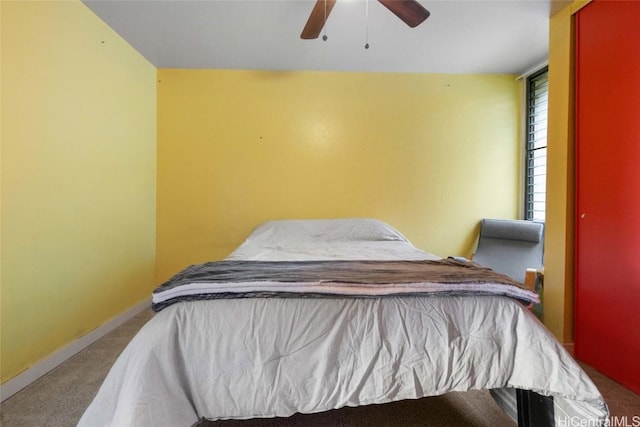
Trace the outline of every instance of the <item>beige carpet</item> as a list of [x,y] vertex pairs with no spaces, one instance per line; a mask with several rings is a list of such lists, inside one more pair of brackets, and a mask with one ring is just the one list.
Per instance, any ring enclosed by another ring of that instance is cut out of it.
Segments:
[[[75,356],[28,387],[7,400],[0,405],[0,423],[1,427],[36,426],[59,427],[75,425],[95,394],[115,359],[137,331],[152,315],[151,311],[145,311]],[[503,426],[516,425],[498,407],[486,391],[474,391],[461,393],[452,393],[442,396],[382,405],[373,405],[356,408],[344,408],[319,414],[303,415],[299,414],[285,419],[273,419],[238,421],[202,422],[202,426],[244,427],[253,426],[414,426]],[[618,426],[625,416],[629,426],[640,427],[640,397],[589,367],[584,367],[601,391],[609,405],[612,416],[617,417]],[[634,418],[639,421],[634,426]]]

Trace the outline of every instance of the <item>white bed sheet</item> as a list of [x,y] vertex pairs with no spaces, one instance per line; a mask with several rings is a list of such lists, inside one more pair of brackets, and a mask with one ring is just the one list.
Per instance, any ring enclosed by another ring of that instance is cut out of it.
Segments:
[[[585,373],[535,317],[519,303],[506,297],[483,296],[479,297],[395,297],[364,299],[338,298],[323,299],[269,298],[199,301],[174,304],[158,313],[144,326],[119,357],[94,400],[80,420],[79,426],[190,426],[202,418],[217,419],[289,416],[297,412],[312,413],[336,408],[417,398],[454,391],[516,387],[554,396],[557,422],[587,420],[592,423],[607,420],[608,410],[599,392]],[[274,234],[268,240],[270,248],[260,241],[260,229],[231,255],[230,259],[290,260],[293,252],[300,259],[331,259],[350,256],[359,259],[428,259],[434,257],[414,247],[404,238],[383,240],[341,239],[313,244],[288,237],[279,240]],[[331,248],[331,242],[342,249]]]
[[332,220],[293,220],[269,221],[258,226],[238,248],[226,258],[230,260],[278,261],[315,260],[435,260],[441,258],[414,247],[404,235],[390,225],[374,219],[334,219]]

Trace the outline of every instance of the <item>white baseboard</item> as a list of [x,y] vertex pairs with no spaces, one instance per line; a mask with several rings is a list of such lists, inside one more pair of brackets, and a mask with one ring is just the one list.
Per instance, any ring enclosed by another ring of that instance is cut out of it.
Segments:
[[4,401],[32,383],[70,358],[81,351],[88,346],[123,324],[152,305],[150,299],[146,299],[128,310],[106,322],[90,332],[82,336],[31,366],[28,369],[0,385],[0,401]]

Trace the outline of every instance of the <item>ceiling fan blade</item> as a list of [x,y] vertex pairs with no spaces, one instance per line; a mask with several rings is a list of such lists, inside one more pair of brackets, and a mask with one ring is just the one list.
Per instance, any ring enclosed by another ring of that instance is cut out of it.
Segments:
[[409,26],[413,28],[420,24],[430,16],[430,12],[415,0],[378,0],[380,2]]
[[301,34],[301,39],[313,39],[317,38],[322,30],[329,15],[336,1],[337,0],[317,0],[315,5]]

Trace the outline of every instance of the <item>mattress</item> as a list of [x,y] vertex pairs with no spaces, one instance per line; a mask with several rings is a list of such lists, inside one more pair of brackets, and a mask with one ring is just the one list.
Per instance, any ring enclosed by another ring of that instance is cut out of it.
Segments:
[[[139,331],[116,361],[92,403],[81,418],[79,426],[190,426],[202,420],[284,417],[297,413],[314,413],[347,406],[357,406],[438,395],[453,391],[488,389],[521,388],[554,397],[556,424],[585,420],[596,426],[608,419],[608,408],[592,381],[537,318],[518,301],[504,296],[390,296],[377,298],[251,298],[177,302],[159,312]],[[417,248],[394,228],[377,220],[274,221],[259,226],[227,260],[426,260],[439,258]]]

